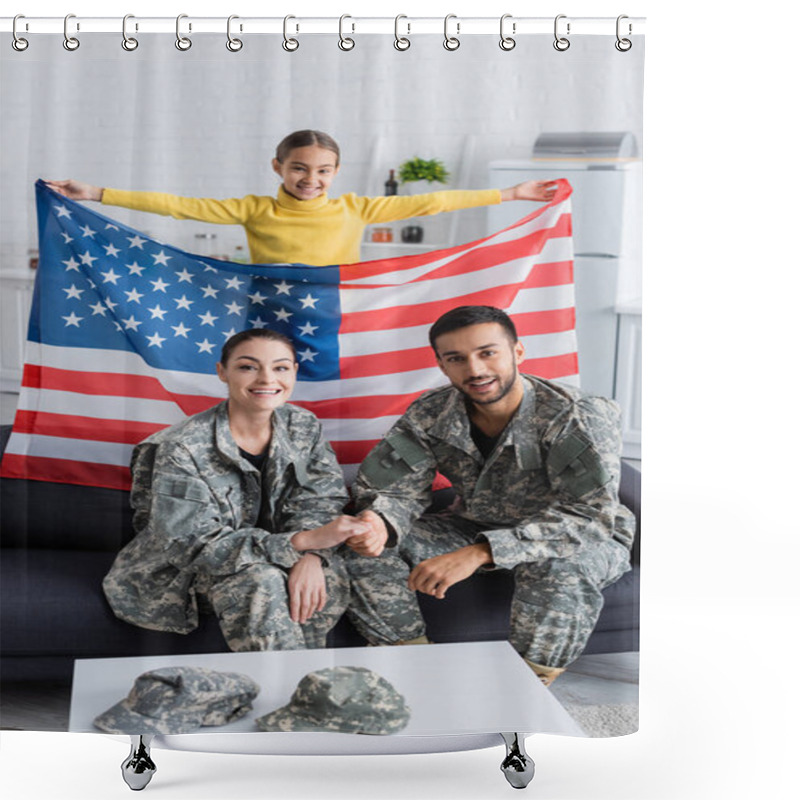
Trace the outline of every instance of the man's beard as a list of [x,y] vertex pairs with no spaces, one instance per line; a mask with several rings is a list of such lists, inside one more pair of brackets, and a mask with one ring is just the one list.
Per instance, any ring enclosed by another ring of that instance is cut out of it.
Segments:
[[490,397],[482,398],[476,398],[460,385],[456,387],[468,401],[476,405],[490,405],[500,401],[508,395],[513,388],[517,378],[518,372],[515,366],[513,375],[509,378],[508,382],[504,384],[500,381],[499,376],[495,376],[499,382],[499,391]]

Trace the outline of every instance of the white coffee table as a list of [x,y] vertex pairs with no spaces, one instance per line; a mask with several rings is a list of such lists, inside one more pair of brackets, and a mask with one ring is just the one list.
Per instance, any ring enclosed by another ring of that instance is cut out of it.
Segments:
[[[262,688],[250,714],[225,726],[200,728],[197,733],[173,735],[131,735],[132,753],[123,765],[123,776],[132,788],[144,788],[155,770],[149,747],[206,752],[253,754],[318,755],[377,754],[443,752],[476,749],[498,745],[500,736],[506,743],[508,754],[502,767],[510,783],[521,788],[533,777],[533,763],[524,751],[524,734],[543,733],[579,736],[586,735],[507,642],[480,642],[472,643],[328,649],[77,660],[75,664],[69,730],[75,732],[98,732],[92,720],[126,696],[138,675],[155,668],[169,666],[200,666],[214,670],[240,672],[252,677]],[[389,680],[405,698],[412,714],[404,731],[387,736],[318,732],[261,732],[254,719],[287,704],[300,679],[310,671],[335,666],[357,666],[369,668]]]

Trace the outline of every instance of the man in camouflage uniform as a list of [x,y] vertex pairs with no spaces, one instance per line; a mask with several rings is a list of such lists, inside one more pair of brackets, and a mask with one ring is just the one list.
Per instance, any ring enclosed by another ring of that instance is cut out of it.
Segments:
[[229,647],[234,651],[324,647],[326,634],[346,608],[349,589],[338,559],[330,550],[313,550],[323,561],[328,604],[302,624],[291,619],[287,594],[287,577],[303,555],[291,543],[297,532],[314,529],[337,518],[348,498],[340,469],[330,446],[324,441],[318,420],[309,411],[287,404],[275,409],[272,417],[273,433],[263,474],[241,454],[230,431],[226,402],[149,437],[133,450],[131,500],[136,537],[120,552],[102,586],[115,615],[130,623],[152,629],[186,634],[198,626],[198,609],[215,612]]
[[[352,582],[351,619],[371,644],[423,641],[425,629],[414,591],[442,598],[448,587],[485,568],[512,569],[516,583],[511,612],[511,643],[547,685],[581,653],[603,607],[601,590],[630,569],[629,554],[634,532],[634,517],[618,500],[621,440],[618,408],[613,401],[518,372],[525,353],[510,319],[499,309],[471,306],[452,310],[436,321],[429,334],[439,364],[452,386],[429,391],[417,399],[363,462],[353,489],[357,504],[372,523],[370,534],[349,539],[346,561]],[[458,499],[444,514],[424,514],[432,499],[432,483],[437,470],[451,482]]]

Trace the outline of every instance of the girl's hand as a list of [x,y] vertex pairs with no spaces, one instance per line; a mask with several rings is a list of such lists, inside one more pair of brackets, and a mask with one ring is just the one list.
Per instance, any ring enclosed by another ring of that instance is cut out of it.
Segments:
[[102,200],[103,188],[86,183],[70,179],[61,181],[45,181],[47,186],[73,200],[83,200],[98,201]]
[[302,552],[307,550],[326,549],[335,547],[342,543],[352,536],[369,533],[370,527],[368,523],[357,518],[343,514],[322,527],[297,533],[291,538],[291,543],[295,550]]
[[530,180],[509,188],[501,190],[501,195],[502,201],[519,200],[523,200],[545,202],[550,202],[553,198],[555,194],[557,186],[557,181],[540,181]]
[[327,600],[325,579],[320,558],[313,554],[306,554],[299,559],[289,571],[288,584],[289,608],[291,619],[295,622],[302,624],[308,621],[314,613],[323,609]]

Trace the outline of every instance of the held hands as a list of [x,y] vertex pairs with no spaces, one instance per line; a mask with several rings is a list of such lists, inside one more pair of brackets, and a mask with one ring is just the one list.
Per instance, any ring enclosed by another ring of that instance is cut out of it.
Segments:
[[[320,557],[313,553],[305,553],[289,571],[288,588],[290,616],[292,620],[301,624],[306,623],[314,613],[323,609],[327,600],[327,595],[324,574]],[[298,551],[327,549],[336,547],[354,536],[367,535],[370,531],[370,525],[361,519],[344,514],[319,528],[299,532],[292,537],[291,542],[294,549]]]
[[326,549],[336,547],[350,538],[357,535],[365,534],[371,529],[367,523],[358,518],[343,514],[320,528],[299,532],[292,537],[291,543],[295,550],[301,551],[320,549]]
[[365,510],[360,513],[358,518],[370,527],[367,532],[347,538],[346,544],[358,554],[369,557],[377,557],[383,552],[388,538],[388,531],[382,517],[370,510]]
[[45,181],[47,186],[73,200],[83,200],[98,201],[102,200],[103,188],[86,183],[69,179],[71,180],[53,181]]
[[327,601],[327,594],[324,574],[320,558],[314,554],[309,553],[302,556],[289,571],[288,584],[289,610],[292,621],[302,624],[308,621],[313,614],[323,609]]
[[501,190],[501,197],[503,201],[518,200],[549,202],[553,199],[557,186],[557,181],[540,181],[530,180],[505,189]]
[[467,546],[455,551],[431,558],[421,562],[411,571],[407,582],[409,589],[431,595],[439,599],[444,598],[446,591],[453,585],[471,576],[478,567],[491,562],[491,552],[488,544],[481,543]]

